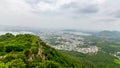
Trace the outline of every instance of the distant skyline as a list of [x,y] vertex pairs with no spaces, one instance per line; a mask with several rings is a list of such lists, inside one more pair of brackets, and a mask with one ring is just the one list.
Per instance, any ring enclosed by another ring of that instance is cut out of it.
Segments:
[[4,25],[19,26],[29,27],[36,28],[54,29],[69,29],[86,30],[111,30],[120,31],[120,0],[0,0],[0,25]]

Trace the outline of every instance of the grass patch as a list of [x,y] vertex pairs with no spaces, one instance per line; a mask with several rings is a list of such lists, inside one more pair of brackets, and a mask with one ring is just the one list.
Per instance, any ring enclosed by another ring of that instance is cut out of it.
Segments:
[[119,64],[120,64],[120,60],[118,59],[114,59],[114,63]]

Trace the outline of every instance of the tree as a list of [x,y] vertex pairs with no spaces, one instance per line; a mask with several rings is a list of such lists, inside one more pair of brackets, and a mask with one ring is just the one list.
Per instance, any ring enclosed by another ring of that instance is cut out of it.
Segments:
[[1,35],[0,37],[0,41],[4,41],[14,37],[15,36],[10,33],[6,33],[5,35]]
[[8,67],[5,63],[1,62],[0,63],[0,68],[8,68]]
[[26,66],[26,65],[23,61],[22,59],[14,59],[16,60],[12,60],[12,61],[7,63],[8,67],[11,68],[25,68]]

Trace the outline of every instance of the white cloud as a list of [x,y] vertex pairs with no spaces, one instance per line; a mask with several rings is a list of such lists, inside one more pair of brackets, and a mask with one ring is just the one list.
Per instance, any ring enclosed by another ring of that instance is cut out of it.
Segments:
[[[88,29],[98,29],[98,30],[102,29],[119,30],[120,30],[120,23],[119,25],[120,20],[119,19],[120,15],[119,10],[120,12],[120,0],[115,0],[117,1],[111,0],[0,0],[0,25],[13,25],[28,26],[35,27],[52,28],[63,28]],[[106,23],[107,22],[109,23]]]

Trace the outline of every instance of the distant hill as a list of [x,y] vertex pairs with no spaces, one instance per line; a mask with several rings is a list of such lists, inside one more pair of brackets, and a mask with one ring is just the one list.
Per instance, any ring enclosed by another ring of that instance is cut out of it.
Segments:
[[120,37],[120,32],[116,31],[102,31],[100,32],[94,35],[97,35],[95,36],[107,37],[116,37],[114,38],[119,37]]
[[102,32],[95,33],[92,35],[95,39],[95,40],[99,39],[100,41],[100,39],[106,41],[110,43],[114,43],[112,42],[116,43],[114,42],[119,43],[120,43],[120,32],[118,31],[100,31]]
[[17,31],[15,32],[24,31],[28,31],[35,32],[40,30],[40,29],[29,27],[17,26],[5,25],[0,25],[0,31]]

